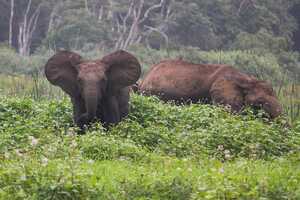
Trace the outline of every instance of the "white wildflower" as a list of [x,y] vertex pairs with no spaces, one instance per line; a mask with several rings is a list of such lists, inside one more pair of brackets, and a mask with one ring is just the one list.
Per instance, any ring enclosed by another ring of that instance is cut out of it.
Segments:
[[72,149],[73,148],[76,148],[77,146],[77,144],[75,140],[73,140],[71,144]]
[[224,152],[225,156],[225,159],[230,159],[231,155],[230,156],[230,151],[229,150],[225,150]]
[[218,145],[218,149],[219,151],[223,151],[224,150],[224,146],[222,145]]
[[220,173],[224,173],[224,168],[222,166],[219,170]]
[[45,157],[43,157],[41,161],[42,165],[42,166],[46,166],[48,163],[48,159]]
[[21,157],[24,155],[19,151],[21,150],[17,149],[15,150],[16,154],[17,155]]
[[25,181],[27,179],[26,176],[27,175],[22,175],[20,178],[20,180]]
[[71,128],[67,131],[67,135],[69,136],[73,136],[76,135],[75,130]]
[[9,159],[10,155],[9,152],[5,152],[4,155],[5,158],[8,159]]
[[225,154],[225,159],[230,159],[231,155],[229,154]]
[[230,154],[230,151],[229,150],[225,150],[224,153],[225,154]]
[[29,137],[29,141],[30,139],[31,146],[36,146],[38,143],[38,139],[34,138],[36,137],[30,136]]
[[88,160],[89,165],[90,164],[93,164],[94,162],[94,160],[90,160],[92,159]]

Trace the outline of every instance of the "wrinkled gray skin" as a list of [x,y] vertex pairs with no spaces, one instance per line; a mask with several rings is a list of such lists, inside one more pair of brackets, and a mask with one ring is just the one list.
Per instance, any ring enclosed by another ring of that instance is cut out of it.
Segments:
[[135,57],[127,52],[123,51],[117,51],[98,60],[90,60],[86,61],[81,58],[81,56],[75,53],[67,51],[61,51],[49,59],[45,67],[45,74],[49,82],[60,87],[70,96],[73,106],[73,111],[74,121],[82,130],[85,124],[86,125],[95,120],[100,120],[106,126],[110,124],[116,124],[129,113],[129,94],[130,86],[138,80],[141,72],[141,68],[139,63]]

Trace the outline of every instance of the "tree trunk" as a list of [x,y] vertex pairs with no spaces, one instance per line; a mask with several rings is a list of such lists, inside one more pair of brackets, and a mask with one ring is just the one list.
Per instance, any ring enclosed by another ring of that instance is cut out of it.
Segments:
[[[160,0],[160,3],[151,6],[145,10],[144,5],[145,0],[140,0],[138,1],[132,0],[126,15],[125,17],[121,19],[120,23],[117,18],[116,22],[116,24],[119,36],[118,40],[117,40],[115,45],[115,49],[126,49],[131,45],[135,44],[139,44],[145,36],[144,34],[146,30],[145,31],[146,28],[144,24],[143,24],[146,20],[150,18],[150,14],[156,9],[160,8],[160,10],[165,2],[165,0]],[[154,26],[153,29],[157,29]],[[129,22],[129,18],[130,20],[132,22]]]
[[13,33],[13,26],[14,10],[14,0],[11,0],[11,10],[10,14],[9,29],[9,46],[12,47]]
[[[33,34],[36,28],[38,20],[40,14],[41,4],[38,5],[38,6],[32,15],[29,17],[30,12],[32,1],[33,0],[29,0],[28,2],[26,11],[24,17],[23,24],[22,22],[19,26],[19,30],[18,43],[19,51],[20,55],[24,56],[28,56],[30,53],[30,48],[32,41]],[[29,22],[28,19],[28,17],[29,18]]]
[[88,2],[88,0],[85,0],[85,8],[87,13],[90,14]]

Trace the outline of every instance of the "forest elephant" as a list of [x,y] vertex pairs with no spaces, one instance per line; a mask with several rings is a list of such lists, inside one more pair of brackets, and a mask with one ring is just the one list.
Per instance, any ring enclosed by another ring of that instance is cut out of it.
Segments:
[[131,85],[131,91],[134,93],[138,93],[139,85],[140,85],[142,81],[140,78],[137,82]]
[[136,82],[139,78],[141,73],[141,67],[138,61],[134,56],[127,52],[122,50],[120,50],[106,56],[98,60],[85,60],[79,55],[73,52],[67,51],[61,51],[57,53],[49,59],[45,66],[45,75],[49,82],[59,87],[70,96],[73,107],[73,113],[74,121],[81,129],[89,123],[97,119],[105,125],[116,124],[129,113],[129,94],[130,86]]
[[282,107],[271,86],[267,82],[258,80],[252,76],[240,72],[236,69],[230,66],[217,64],[195,64],[180,60],[166,60],[152,67],[138,87],[138,92],[147,95],[155,95],[165,101],[172,100],[179,103],[203,101],[204,102],[224,105],[228,105],[233,112],[239,112],[246,106],[250,106],[254,108],[261,109],[268,113],[270,118],[275,118],[282,113]]

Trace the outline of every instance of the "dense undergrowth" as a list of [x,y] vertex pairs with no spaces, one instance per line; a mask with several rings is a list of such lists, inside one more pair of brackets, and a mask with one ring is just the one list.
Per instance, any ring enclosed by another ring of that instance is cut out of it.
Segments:
[[170,104],[164,104],[155,98],[133,95],[131,102],[131,113],[123,122],[105,131],[100,124],[95,124],[89,128],[85,135],[76,135],[77,131],[72,122],[72,112],[69,100],[47,100],[35,101],[29,98],[7,97],[1,97],[0,102],[0,199],[300,199],[300,192],[299,188],[300,180],[300,123],[296,122],[291,130],[281,127],[284,119],[280,119],[276,122],[266,122],[264,118],[256,117],[250,113],[241,116],[229,114],[225,109],[208,105],[175,106]]

